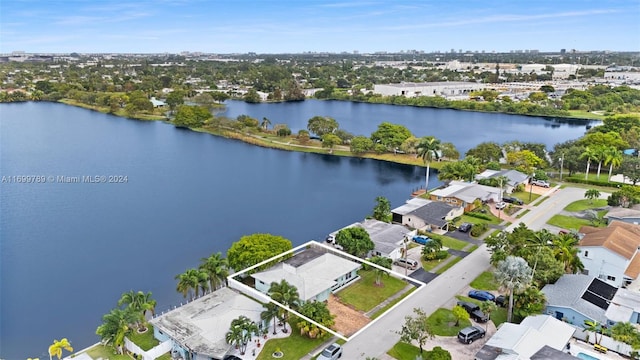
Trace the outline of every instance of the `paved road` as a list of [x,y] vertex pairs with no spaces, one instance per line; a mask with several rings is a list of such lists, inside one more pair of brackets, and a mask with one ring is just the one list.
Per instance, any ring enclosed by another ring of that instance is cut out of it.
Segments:
[[[443,274],[432,280],[388,314],[380,318],[366,330],[344,345],[344,352],[348,359],[366,359],[366,357],[376,357],[383,358],[384,354],[398,342],[400,337],[397,333],[401,328],[405,316],[413,314],[413,308],[422,308],[426,313],[430,314],[447,303],[469,285],[472,280],[489,268],[490,254],[485,245],[481,245],[477,250],[467,256]],[[545,227],[546,221],[559,212],[570,203],[584,198],[585,189],[573,188],[553,188],[548,191],[549,199],[545,200],[507,228],[509,232],[521,222],[535,230]],[[609,194],[603,194],[604,199]]]

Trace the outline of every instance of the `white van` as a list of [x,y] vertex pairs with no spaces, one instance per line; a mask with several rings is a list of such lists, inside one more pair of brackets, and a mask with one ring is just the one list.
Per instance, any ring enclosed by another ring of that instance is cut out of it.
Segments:
[[418,261],[411,259],[399,258],[394,261],[394,264],[403,267],[413,270],[417,269],[418,265]]

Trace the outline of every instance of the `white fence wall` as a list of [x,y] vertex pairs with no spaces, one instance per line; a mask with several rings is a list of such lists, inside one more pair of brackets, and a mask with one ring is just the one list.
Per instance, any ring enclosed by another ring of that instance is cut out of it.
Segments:
[[168,340],[151,349],[148,351],[143,350],[138,346],[127,338],[125,336],[125,348],[132,353],[142,355],[143,360],[154,360],[164,354],[168,352],[172,349],[172,341]]
[[611,351],[613,351],[628,357],[633,349],[630,345],[617,341],[612,338],[605,335],[602,335],[587,331],[583,331],[584,329],[578,327],[573,336],[573,337],[586,342],[593,344],[596,342],[595,336],[597,335],[599,342],[599,344],[607,348]]

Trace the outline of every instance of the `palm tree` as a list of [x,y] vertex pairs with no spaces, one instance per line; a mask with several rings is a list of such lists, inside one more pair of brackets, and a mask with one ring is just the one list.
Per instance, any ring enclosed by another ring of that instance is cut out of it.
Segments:
[[609,147],[604,161],[605,167],[607,164],[610,166],[609,170],[608,181],[612,180],[611,179],[612,174],[612,170],[615,166],[616,168],[621,165],[623,158],[623,154],[621,151],[614,147]]
[[256,324],[246,316],[242,315],[231,322],[230,329],[225,335],[225,341],[230,344],[234,345],[240,350],[240,354],[244,356],[248,344],[251,340],[253,335],[258,333],[258,328]]
[[280,313],[280,308],[275,304],[270,302],[265,305],[265,309],[266,310],[261,313],[261,319],[265,321],[266,323],[271,322],[273,322],[273,335],[277,335],[276,325],[277,321],[275,320],[279,317]]
[[96,334],[100,336],[103,341],[108,344],[112,344],[117,349],[119,353],[122,353],[122,346],[124,343],[124,338],[131,330],[129,325],[135,322],[138,316],[131,308],[119,309],[121,308],[111,309],[110,313],[103,315],[103,323],[96,329]]
[[48,349],[49,355],[51,360],[54,355],[59,359],[61,359],[63,349],[64,350],[71,352],[73,352],[73,348],[72,348],[70,343],[67,338],[64,338],[59,341],[58,340],[54,340],[52,345],[50,345]]
[[601,194],[598,189],[588,189],[585,193],[585,198],[589,199],[591,205],[593,202],[593,200],[598,198],[602,195]]
[[[584,320],[583,326],[585,331],[593,332],[594,334],[594,338],[595,344],[599,344],[602,339],[603,333],[603,326],[597,321],[593,320]],[[599,340],[598,337],[598,333],[601,335]]]
[[[484,301],[480,303],[480,310],[485,314],[486,314],[488,319],[490,320],[491,313],[497,310],[497,306],[495,302],[491,301]],[[488,329],[488,321],[486,326],[485,330]]]
[[[291,285],[285,280],[281,280],[280,283],[274,282],[272,283],[268,292],[272,299],[278,302],[283,306],[288,307],[292,309],[296,309],[300,301],[299,293],[296,287]],[[288,331],[286,328],[288,317],[288,311],[282,308],[280,308],[284,325],[284,332]]]
[[595,158],[598,162],[597,179],[599,179],[601,170],[601,166],[604,160],[605,162],[610,148],[605,145],[599,145],[594,148],[595,155]]
[[553,242],[554,257],[558,260],[563,262],[565,271],[567,273],[577,273],[583,270],[584,266],[578,256],[578,250],[577,246],[579,242],[577,238],[572,234],[563,234],[556,237]]
[[268,126],[271,125],[271,121],[268,118],[264,117],[261,123],[261,126],[265,131],[268,130]]
[[506,259],[498,263],[496,270],[494,274],[496,280],[500,285],[502,287],[507,289],[509,298],[509,303],[507,317],[507,321],[511,323],[513,311],[513,298],[514,293],[522,291],[530,284],[532,276],[532,270],[523,258],[512,256],[508,256]]
[[177,291],[182,293],[185,298],[191,293],[190,301],[198,297],[200,288],[204,290],[208,288],[208,278],[207,273],[201,270],[196,269],[189,269],[184,273],[180,274],[175,277],[178,280]]
[[137,322],[138,327],[139,331],[143,331],[146,329],[144,325],[146,322],[146,318],[145,316],[147,311],[150,311],[153,316],[157,302],[151,298],[151,292],[145,293],[141,291],[135,292],[132,290],[122,294],[122,295],[118,302],[118,306],[126,305],[134,312],[139,315]]
[[443,245],[442,240],[439,238],[430,238],[430,241],[427,241],[425,245],[423,246],[422,253],[424,255],[426,255],[430,253],[436,252],[441,250]]
[[[369,260],[370,262],[380,266],[384,268],[391,269],[392,267],[392,261],[390,258],[381,256],[375,256]],[[383,275],[389,275],[389,272],[378,268],[374,266],[374,270],[376,275],[375,285],[381,286],[382,284],[381,279]]]
[[589,179],[588,178],[589,170],[590,166],[590,162],[595,159],[597,155],[594,149],[588,146],[584,149],[586,150],[581,154],[579,158],[582,159],[587,159],[587,164],[585,176],[585,180]]
[[228,267],[228,263],[226,259],[222,257],[221,253],[219,252],[211,255],[207,258],[202,258],[200,263],[199,269],[206,272],[208,276],[210,283],[209,288],[212,290],[216,290],[224,286],[226,278],[229,274]]
[[440,154],[440,140],[432,136],[428,136],[422,138],[416,147],[418,154],[423,160],[427,166],[426,173],[426,184],[425,191],[428,191],[429,175],[430,167],[430,163],[434,158],[439,160]]

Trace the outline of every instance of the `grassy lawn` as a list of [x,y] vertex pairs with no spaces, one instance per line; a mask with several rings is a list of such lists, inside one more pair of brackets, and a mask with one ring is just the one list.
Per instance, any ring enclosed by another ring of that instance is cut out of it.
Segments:
[[[497,307],[496,311],[492,312],[490,316],[491,320],[495,323],[496,327],[505,322],[507,318],[507,308]],[[455,297],[461,301],[469,302],[474,303],[480,305],[481,301],[474,299],[472,299],[466,296],[459,296],[461,295]]]
[[460,321],[458,326],[454,326],[456,319],[451,310],[442,308],[438,308],[428,319],[428,323],[433,331],[434,335],[443,336],[456,336],[460,330],[471,325],[470,320]]
[[607,200],[603,199],[587,200],[589,199],[583,199],[574,202],[565,207],[564,210],[573,212],[577,212],[586,210],[590,209],[599,208],[607,206]]
[[483,223],[490,224],[494,224],[496,225],[501,223],[501,220],[494,216],[488,211],[487,212],[483,214],[490,218],[491,218],[491,221],[487,220],[478,218],[471,216],[469,216],[465,214],[461,216],[461,220],[460,223],[464,222],[468,222],[474,224],[479,224]]
[[124,355],[117,355],[114,348],[101,345],[96,345],[85,352],[94,359],[100,358],[114,360],[131,360],[130,356]]
[[518,217],[518,219],[522,217],[531,211],[529,209],[525,209],[525,210],[519,213],[516,217],[517,219]]
[[454,258],[441,268],[436,271],[437,274],[441,274],[453,266],[463,258],[458,257],[454,257]]
[[416,290],[417,288],[413,287],[415,288],[412,288],[396,299],[392,301],[388,304],[370,316],[370,319],[373,320],[377,318],[403,299]]
[[547,223],[551,225],[570,230],[578,230],[582,226],[592,226],[591,221],[574,217],[562,215],[554,215]]
[[142,350],[147,351],[158,345],[159,345],[159,341],[153,337],[153,327],[150,325],[148,325],[148,329],[145,333],[140,334],[134,329],[128,337],[128,338],[142,349]]
[[421,262],[423,267],[425,271],[429,271],[450,257],[451,257],[451,254],[448,254],[447,258],[438,260],[428,260],[430,261],[424,260],[421,256]]
[[418,347],[402,342],[398,342],[386,353],[394,358],[399,360],[412,359],[417,359],[420,354],[420,351]]
[[365,312],[370,310],[386,299],[403,289],[408,283],[390,276],[386,276],[382,278],[383,286],[379,287],[374,284],[375,280],[375,273],[371,271],[360,270],[358,274],[362,277],[357,282],[338,292],[336,295],[346,304],[352,305],[357,309]]
[[472,281],[470,285],[472,287],[479,290],[485,290],[492,291],[498,290],[499,286],[495,280],[493,272],[485,271]]
[[469,244],[467,242],[443,235],[438,237],[442,240],[443,246],[452,249],[457,250],[461,250]]
[[264,344],[262,349],[256,359],[261,360],[273,359],[272,355],[278,347],[285,355],[280,359],[293,360],[297,360],[302,358],[311,351],[322,344],[329,337],[325,337],[321,339],[312,339],[302,336],[294,326],[290,336],[286,338],[274,339],[270,339]]
[[[531,193],[531,194],[527,191],[523,191],[521,192],[515,192],[510,195],[513,197],[515,197],[521,200],[526,204],[528,204],[534,201],[542,195]],[[530,197],[531,195],[531,201],[530,199],[529,201]]]

